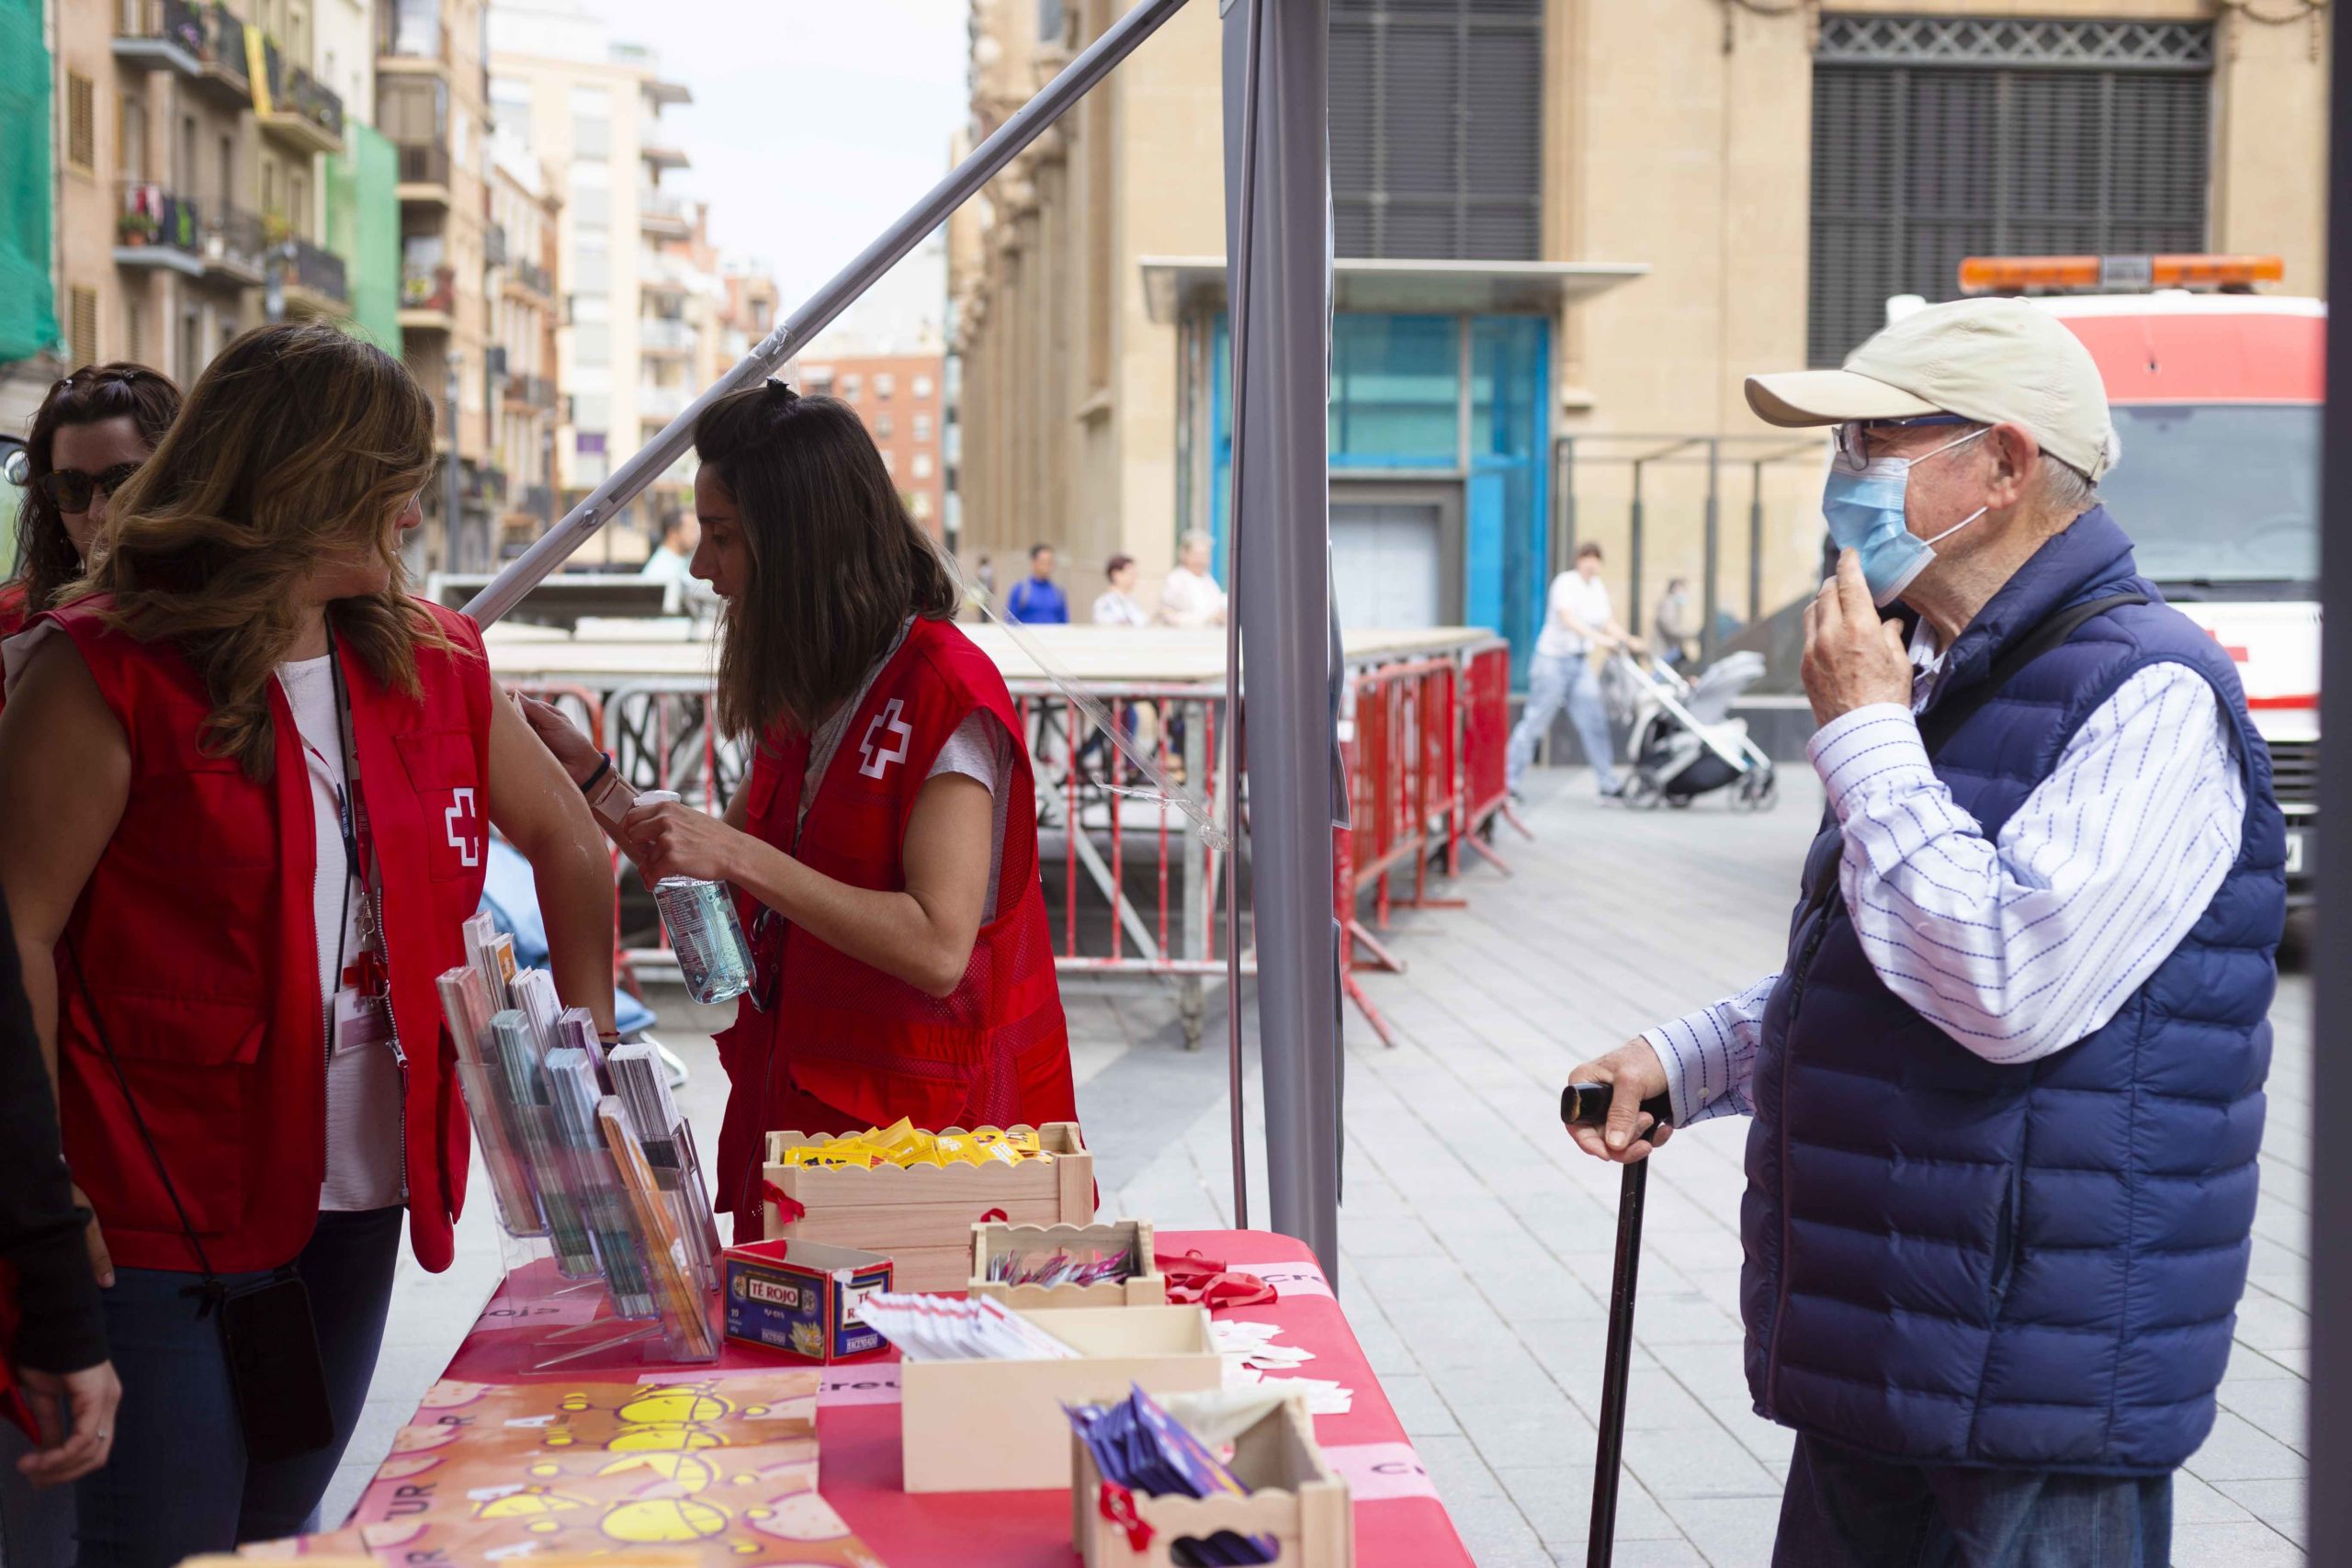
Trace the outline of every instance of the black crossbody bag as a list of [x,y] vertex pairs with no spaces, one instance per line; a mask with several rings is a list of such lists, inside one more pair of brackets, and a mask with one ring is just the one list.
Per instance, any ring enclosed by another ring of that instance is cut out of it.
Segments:
[[75,946],[69,935],[63,943],[94,1029],[142,1142],[199,1266],[201,1283],[185,1292],[199,1297],[198,1317],[213,1316],[219,1331],[249,1462],[270,1464],[324,1450],[334,1441],[334,1420],[307,1286],[288,1264],[258,1282],[230,1288],[216,1275],[143,1119],[90,992]]

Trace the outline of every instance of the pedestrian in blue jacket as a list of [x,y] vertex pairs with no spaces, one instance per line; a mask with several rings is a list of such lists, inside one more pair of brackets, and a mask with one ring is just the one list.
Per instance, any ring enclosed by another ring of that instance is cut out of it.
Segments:
[[1668,1094],[1674,1123],[1748,1113],[1742,1295],[1747,1378],[1757,1412],[1796,1431],[1774,1560],[1779,1568],[1938,1562],[1977,1568],[2162,1568],[2170,1562],[2171,1475],[2209,1433],[2248,1265],[2284,885],[2285,836],[2266,753],[2227,653],[2137,574],[2130,540],[2094,490],[2119,455],[2098,369],[2058,319],[2026,300],[1978,299],[1923,309],[1885,328],[1835,370],[1750,378],[1748,403],[1769,423],[1834,427],[1823,510],[1841,553],[1808,613],[1802,677],[1818,726],[1808,752],[1828,795],[1781,973],[1574,1069],[1573,1078],[1616,1085],[1607,1130],[1575,1133],[1589,1154],[1634,1161],[1667,1141],[1637,1102]]
[[1067,600],[1061,589],[1052,580],[1056,554],[1050,544],[1037,543],[1029,551],[1030,575],[1014,585],[1007,596],[1005,614],[1010,621],[1029,624],[1068,624],[1069,617]]

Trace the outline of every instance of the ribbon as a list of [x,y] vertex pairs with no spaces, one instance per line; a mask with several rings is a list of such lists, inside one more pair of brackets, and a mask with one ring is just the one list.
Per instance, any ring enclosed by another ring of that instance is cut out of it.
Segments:
[[989,1208],[980,1217],[981,1223],[995,1222],[1009,1223],[1009,1214],[1002,1208]]
[[780,1223],[787,1225],[796,1223],[806,1216],[807,1211],[804,1205],[786,1193],[775,1182],[763,1180],[762,1192],[764,1201],[775,1206],[779,1213]]
[[1207,1259],[1194,1248],[1181,1256],[1156,1254],[1155,1264],[1168,1280],[1167,1295],[1170,1304],[1203,1304],[1213,1310],[1274,1303],[1279,1299],[1275,1287],[1259,1276],[1228,1268],[1224,1262]]
[[1100,1483],[1098,1507],[1102,1517],[1125,1531],[1131,1551],[1141,1552],[1148,1549],[1156,1533],[1153,1528],[1136,1514],[1133,1494],[1129,1488],[1106,1479]]

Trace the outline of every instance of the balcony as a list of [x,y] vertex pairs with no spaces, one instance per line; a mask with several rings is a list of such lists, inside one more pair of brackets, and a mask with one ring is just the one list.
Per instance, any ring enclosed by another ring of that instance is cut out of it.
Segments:
[[509,404],[517,408],[532,410],[552,410],[557,402],[553,382],[544,376],[510,376],[505,382],[504,396]]
[[682,149],[662,144],[656,140],[662,133],[658,122],[648,126],[649,139],[640,145],[640,156],[657,175],[666,170],[688,168],[691,164],[688,156]]
[[244,25],[220,6],[195,4],[188,0],[115,0],[117,25],[112,51],[119,62],[134,69],[175,70],[224,106],[241,106],[250,98]]
[[667,423],[684,411],[695,394],[685,387],[640,382],[637,394],[638,411],[640,420]]
[[639,321],[640,352],[648,355],[672,356],[691,355],[696,346],[697,334],[693,325],[682,320],[660,317],[645,317]]
[[542,302],[551,303],[553,297],[553,281],[547,269],[534,263],[510,258],[506,265],[503,276],[504,285],[508,289],[530,296]]
[[398,197],[403,202],[447,207],[451,203],[450,184],[451,157],[447,147],[441,142],[395,142],[398,164]]
[[141,268],[162,267],[201,278],[206,271],[201,256],[201,225],[194,204],[153,182],[124,181],[119,183],[115,261],[119,265]]
[[[263,130],[298,152],[339,154],[344,152],[344,106],[339,96],[311,76],[306,69],[285,61],[274,39],[265,39],[263,51],[267,80],[267,94],[255,93],[256,119]],[[268,112],[260,112],[266,96]]]
[[266,280],[266,249],[263,220],[253,213],[231,207],[201,223],[201,254],[208,280],[233,287],[261,287]]
[[453,326],[457,304],[456,274],[448,265],[427,266],[403,265],[399,317],[403,332],[449,332]]
[[685,239],[693,236],[692,222],[685,201],[679,196],[651,187],[640,187],[639,198],[640,227],[644,234],[662,239]]
[[308,240],[295,236],[280,243],[273,259],[283,290],[288,313],[318,316],[346,315],[348,296],[345,260]]
[[394,71],[445,70],[447,63],[447,38],[441,25],[437,0],[386,0],[376,6],[378,65],[381,69],[388,66]]
[[486,266],[504,266],[508,260],[508,248],[506,232],[503,225],[493,222],[485,228],[483,239],[483,260]]

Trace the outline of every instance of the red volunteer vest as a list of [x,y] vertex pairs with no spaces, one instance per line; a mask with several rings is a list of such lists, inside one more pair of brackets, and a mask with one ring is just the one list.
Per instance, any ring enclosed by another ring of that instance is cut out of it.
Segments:
[[[195,669],[168,642],[141,642],[104,625],[95,597],[49,614],[74,640],[129,739],[132,773],[126,809],[69,923],[89,993],[59,949],[59,1082],[64,1152],[120,1266],[191,1271],[198,1267],[98,1042],[89,1010],[94,1002],[159,1152],[215,1271],[272,1269],[295,1258],[314,1227],[324,1166],[325,1012],[318,994],[312,878],[343,871],[316,864],[310,782],[298,730],[277,684],[269,686],[277,739],[274,778],[254,784],[234,760],[205,756],[200,744],[211,703]],[[469,1162],[468,1127],[437,1003],[436,976],[462,960],[460,923],[476,910],[483,885],[491,683],[478,627],[456,613],[426,605],[456,650],[416,649],[421,698],[382,687],[354,655],[343,653],[363,788],[383,880],[393,1016],[408,1060],[403,1129],[412,1247],[427,1269],[447,1268]]]
[[[946,998],[934,998],[796,930],[760,944],[763,973],[782,965],[775,1004],[763,1013],[746,998],[718,1045],[732,1083],[718,1153],[722,1202],[756,1224],[760,1142],[767,1130],[851,1131],[908,1117],[923,1129],[1076,1120],[1069,1044],[1037,865],[1034,782],[1025,748],[1015,741],[1015,771],[999,878],[998,916],[979,931],[963,981]],[[796,840],[795,819],[811,750],[808,737],[777,728],[758,747],[749,784],[748,830],[826,875],[860,888],[903,891],[902,843],[918,795],[943,745],[973,711],[992,713],[1016,739],[1023,733],[1001,673],[954,624],[919,617],[852,717]],[[804,1125],[810,1098],[834,1110],[844,1124],[828,1129]],[[740,898],[747,926],[760,907]]]
[[[0,642],[22,630],[27,621],[27,590],[21,580],[0,584]],[[0,710],[5,708],[5,687],[0,685]]]

